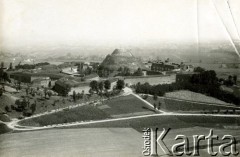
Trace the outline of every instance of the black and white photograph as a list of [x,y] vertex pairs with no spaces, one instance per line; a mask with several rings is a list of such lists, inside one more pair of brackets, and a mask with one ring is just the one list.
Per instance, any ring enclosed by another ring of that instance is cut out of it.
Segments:
[[168,157],[175,156],[190,157],[194,156],[205,157],[223,157],[227,156],[234,157],[240,156],[240,0],[0,0],[0,157],[159,157]]

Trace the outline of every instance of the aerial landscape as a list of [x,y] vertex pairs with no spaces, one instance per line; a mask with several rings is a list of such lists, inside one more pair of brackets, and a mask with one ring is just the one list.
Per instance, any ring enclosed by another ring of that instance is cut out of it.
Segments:
[[239,156],[240,146],[240,41],[239,33],[240,29],[240,3],[236,0],[170,0],[129,0],[89,0],[44,0],[40,1],[36,0],[0,0],[0,10],[4,13],[0,17],[0,144],[0,156],[7,157],[40,156],[70,156],[91,157],[100,156],[104,157],[125,156],[218,156]]

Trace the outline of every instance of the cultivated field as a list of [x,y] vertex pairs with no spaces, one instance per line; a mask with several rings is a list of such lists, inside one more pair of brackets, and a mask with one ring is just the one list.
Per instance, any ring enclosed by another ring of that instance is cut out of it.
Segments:
[[6,134],[0,135],[0,152],[1,156],[6,157],[21,157],[25,156],[34,157],[100,157],[98,156],[107,157],[126,157],[141,156],[142,146],[143,141],[141,137],[143,135],[130,128],[105,128],[103,129],[97,128],[95,129],[64,129],[44,130],[40,131],[26,132],[10,134]]
[[233,128],[238,130],[240,127],[240,118],[232,117],[221,117],[215,116],[215,117],[207,115],[202,116],[202,115],[189,116],[183,115],[175,115],[177,116],[171,115],[156,115],[145,117],[144,117],[129,119],[120,120],[108,122],[94,123],[75,126],[71,126],[68,128],[97,128],[114,127],[123,128],[130,127],[135,129],[140,132],[142,132],[143,128],[170,128],[174,129],[191,128],[198,126],[203,127],[214,128],[218,128],[222,129],[227,128]]
[[[138,132],[130,128],[85,128],[83,129],[58,129],[19,133],[9,134],[0,135],[0,154],[5,157],[26,156],[33,156],[37,157],[54,156],[62,157],[69,156],[82,156],[86,157],[101,156],[108,157],[123,156],[125,157],[142,156],[142,149],[144,141],[142,137],[143,135],[142,131]],[[180,143],[174,138],[180,133],[188,137],[190,149],[193,145],[193,135],[203,135],[208,136],[210,128],[194,127],[189,128],[171,129],[164,139],[164,142],[169,149],[173,144]],[[229,134],[235,136],[239,141],[239,131],[235,130],[223,129],[214,129],[213,133],[217,135],[221,138],[223,135],[227,135]],[[202,140],[199,142],[200,148],[200,156],[206,157],[210,156],[204,146],[207,144],[207,140]],[[164,155],[164,153],[158,146],[158,155]],[[213,140],[214,144],[219,145],[218,144],[223,141],[219,140]],[[163,128],[159,128],[158,135],[160,134]],[[238,143],[237,150],[239,150],[240,146]],[[218,151],[217,148],[213,150]]]
[[207,96],[203,94],[190,91],[186,90],[180,90],[178,91],[170,92],[165,94],[165,97],[180,99],[192,101],[201,102],[211,103],[218,104],[229,104],[225,102],[215,98],[208,96]]
[[107,100],[102,103],[104,104],[98,107],[103,110],[105,112],[113,117],[119,116],[122,117],[130,116],[135,115],[152,114],[154,113],[152,109],[142,101],[133,95],[129,95],[127,96],[123,96],[108,100]]
[[23,120],[19,123],[20,125],[29,126],[43,126],[55,124],[70,123],[70,122],[85,121],[100,120],[104,119],[113,118],[127,117],[141,115],[154,114],[155,112],[148,106],[142,101],[133,95],[129,95],[127,96],[122,96],[107,100],[103,101],[103,103],[95,105],[85,105],[83,106],[70,109],[65,109],[62,111],[45,115],[43,115],[39,117],[30,118],[25,120]]
[[55,124],[69,123],[71,122],[82,121],[99,120],[109,118],[109,115],[95,107],[90,105],[83,105],[85,106],[78,107],[71,109],[65,109],[65,110],[50,114],[32,118],[24,120],[20,122],[20,125],[29,126],[43,126]]
[[169,111],[199,111],[203,112],[205,111],[207,112],[214,111],[218,112],[220,110],[227,110],[240,109],[233,106],[231,105],[227,106],[215,104],[205,103],[197,102],[193,101],[177,100],[179,99],[164,98],[165,106],[166,107],[165,109]]
[[[215,111],[216,112],[221,110],[222,112],[226,112],[227,110],[231,111],[229,110],[233,111],[233,109],[238,110],[240,110],[240,109],[233,105],[225,103],[219,104],[213,103],[215,102],[222,102],[219,100],[220,101],[215,101],[214,102],[215,98],[208,97],[203,95],[203,97],[207,97],[207,100],[197,101],[193,101],[186,99],[182,99],[166,97],[158,97],[156,101],[155,99],[154,101],[153,96],[148,96],[148,98],[146,99],[149,103],[159,105],[159,101],[161,104],[160,109],[163,110],[170,111],[189,112],[193,111],[200,112],[211,112]],[[172,92],[172,96],[178,97],[178,94],[174,95],[173,93],[175,92]],[[203,101],[211,101],[212,103],[206,103]],[[182,98],[184,98],[185,95],[181,97]]]

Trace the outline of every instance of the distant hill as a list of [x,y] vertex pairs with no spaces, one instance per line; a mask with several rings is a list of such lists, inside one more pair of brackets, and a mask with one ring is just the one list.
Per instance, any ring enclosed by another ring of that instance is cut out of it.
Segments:
[[127,67],[132,71],[134,71],[138,69],[138,68],[145,69],[147,69],[146,68],[142,62],[137,58],[136,58],[132,55],[131,50],[127,49],[115,49],[112,53],[111,55],[107,55],[106,57],[101,64],[103,67],[108,68],[112,70],[118,70],[121,66],[122,68]]

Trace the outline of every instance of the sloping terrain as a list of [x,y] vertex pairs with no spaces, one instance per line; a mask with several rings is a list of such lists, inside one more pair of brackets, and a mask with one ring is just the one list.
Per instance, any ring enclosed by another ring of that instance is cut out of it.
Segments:
[[178,91],[170,92],[165,94],[166,97],[180,99],[192,101],[203,102],[207,103],[220,104],[227,105],[225,104],[231,105],[227,103],[218,99],[208,96],[207,96],[203,94],[190,91],[184,90],[180,90]]
[[115,49],[111,55],[107,55],[105,59],[103,61],[101,65],[106,68],[108,68],[112,70],[118,70],[121,66],[122,68],[127,67],[131,70],[134,71],[138,69],[138,68],[142,68],[142,69],[146,68],[142,62],[137,58],[135,58],[132,54],[130,50],[120,49]]

